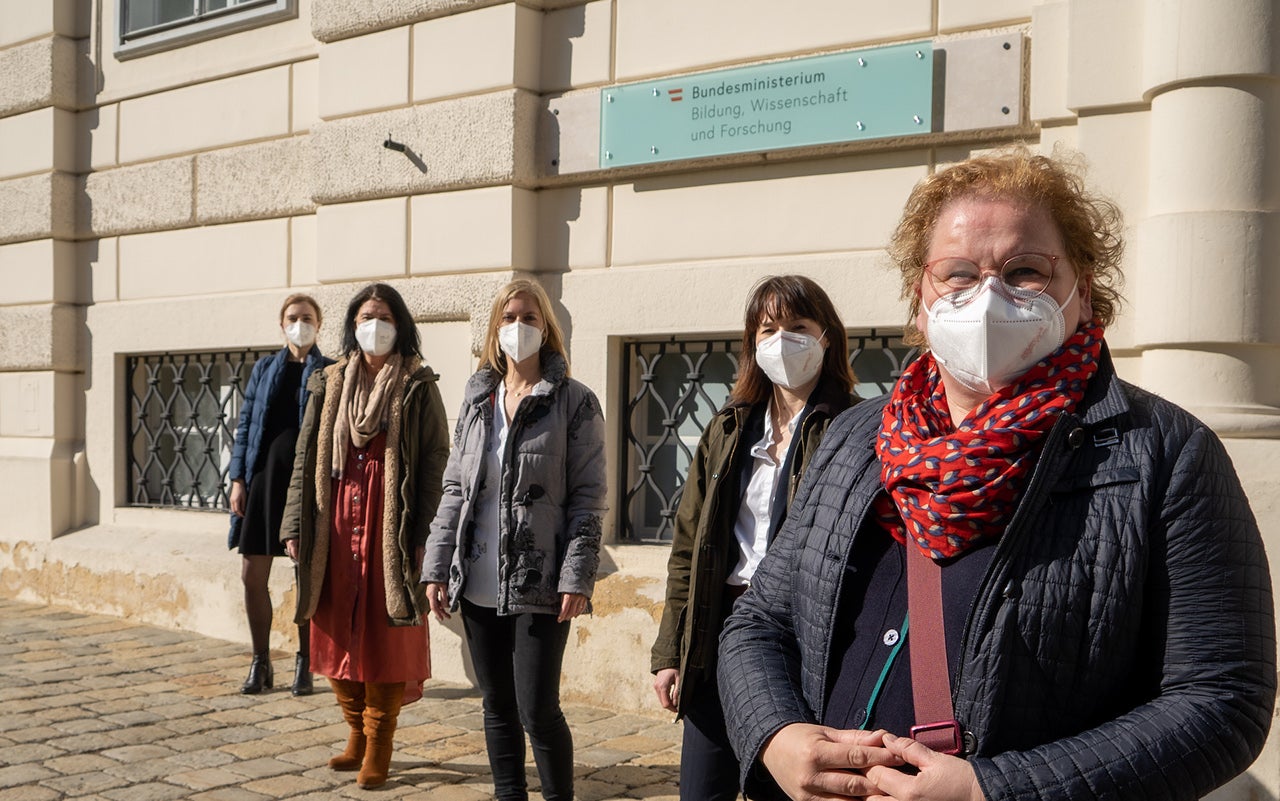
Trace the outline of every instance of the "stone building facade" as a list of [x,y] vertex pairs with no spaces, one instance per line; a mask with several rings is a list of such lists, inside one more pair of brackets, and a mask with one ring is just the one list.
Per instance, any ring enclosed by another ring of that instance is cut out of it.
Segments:
[[[367,280],[389,280],[406,295],[452,410],[473,367],[492,291],[517,274],[534,274],[550,291],[569,336],[574,373],[599,393],[608,417],[612,506],[595,615],[577,625],[566,668],[566,693],[631,708],[652,708],[646,656],[660,612],[671,507],[691,440],[725,390],[746,291],[761,275],[801,271],[827,287],[851,330],[868,392],[884,386],[906,353],[895,339],[906,314],[882,249],[912,185],[939,165],[1014,140],[1048,152],[1061,143],[1083,154],[1092,186],[1119,202],[1127,215],[1126,306],[1108,336],[1123,376],[1194,411],[1226,440],[1270,545],[1280,541],[1280,318],[1280,186],[1280,14],[1273,0],[821,0],[786,5],[755,0],[39,0],[0,0],[0,487],[0,593],[248,640],[239,605],[238,559],[225,551],[225,498],[217,486],[242,373],[257,351],[279,347],[278,304],[289,291],[312,291],[328,313],[320,344],[333,352],[344,302]],[[933,52],[933,115],[919,132],[611,167],[600,136],[610,88],[905,43]],[[1280,792],[1280,768],[1274,747],[1227,796]],[[432,628],[437,676],[465,678],[457,629]],[[282,567],[272,581],[281,603],[275,642],[288,647],[291,580]]]

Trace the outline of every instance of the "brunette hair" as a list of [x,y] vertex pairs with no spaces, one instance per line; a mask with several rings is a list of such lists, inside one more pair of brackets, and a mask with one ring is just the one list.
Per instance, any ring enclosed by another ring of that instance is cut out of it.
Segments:
[[321,323],[323,319],[323,313],[318,303],[311,295],[303,293],[295,293],[288,296],[282,303],[278,317],[282,323],[288,307],[296,303],[306,303],[310,305],[315,313],[317,325]]
[[902,299],[909,302],[909,320],[903,340],[910,345],[925,345],[925,338],[915,325],[921,306],[920,285],[923,279],[927,254],[939,215],[948,203],[966,197],[1013,199],[1046,209],[1062,235],[1067,257],[1079,277],[1089,277],[1092,314],[1104,327],[1112,323],[1122,301],[1118,287],[1124,282],[1120,266],[1123,249],[1121,211],[1111,202],[1085,190],[1078,158],[1057,151],[1053,157],[1035,154],[1022,144],[958,163],[925,178],[913,189],[887,251],[902,274]]
[[345,314],[342,347],[343,353],[349,355],[357,352],[361,349],[355,337],[356,317],[362,305],[371,300],[381,301],[389,307],[396,327],[395,352],[404,357],[421,356],[419,333],[405,302],[400,294],[392,287],[383,283],[372,283],[360,290],[350,301]]
[[568,361],[562,329],[551,307],[551,301],[541,285],[529,279],[515,279],[499,290],[492,303],[489,318],[484,345],[480,357],[480,365],[489,367],[500,374],[506,375],[507,359],[498,342],[498,332],[505,307],[515,296],[524,295],[534,301],[545,323],[545,334],[541,352],[554,352],[564,358],[568,375]]
[[761,322],[766,316],[774,320],[785,318],[810,318],[823,327],[828,342],[819,381],[832,384],[843,394],[852,394],[855,377],[849,364],[847,338],[844,326],[828,294],[812,279],[800,275],[767,276],[754,286],[746,304],[741,352],[739,356],[737,377],[728,401],[733,404],[755,404],[768,400],[774,385],[756,362],[756,334]]

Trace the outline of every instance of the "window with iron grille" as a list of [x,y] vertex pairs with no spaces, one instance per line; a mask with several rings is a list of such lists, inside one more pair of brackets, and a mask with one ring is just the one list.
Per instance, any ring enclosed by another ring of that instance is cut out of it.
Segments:
[[[670,542],[672,534],[683,483],[703,429],[727,399],[735,377],[741,339],[671,339],[627,342],[624,347],[623,380],[625,395],[619,417],[622,428],[618,529],[621,540],[633,542]],[[849,335],[850,360],[858,380],[856,391],[864,399],[887,393],[906,365],[916,356],[916,350],[903,344],[900,330],[867,330]]]
[[129,506],[170,507],[224,511],[229,508],[226,480],[235,430],[247,382],[255,360],[272,355],[273,349],[222,352],[172,353],[127,356],[126,363],[126,401],[128,412],[127,467]]
[[271,23],[296,16],[296,0],[117,0],[118,40],[115,54],[119,58],[138,56]]

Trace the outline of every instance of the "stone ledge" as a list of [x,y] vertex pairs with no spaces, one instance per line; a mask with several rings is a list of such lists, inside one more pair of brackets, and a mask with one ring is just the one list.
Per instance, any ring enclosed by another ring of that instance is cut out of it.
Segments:
[[[336,203],[508,183],[529,187],[533,185],[532,163],[538,98],[522,89],[504,91],[322,123],[312,133],[308,171],[313,180],[311,199],[318,203]],[[388,149],[381,144],[389,136],[407,147],[405,154]]]
[[308,139],[303,136],[262,144],[236,148],[198,155],[196,161],[196,222],[203,224],[258,219],[309,213],[316,208],[310,197],[312,180],[308,172],[310,161],[307,157]]
[[312,8],[312,35],[321,42],[330,42],[434,18],[499,4],[506,0],[382,0],[376,3],[352,3],[345,0],[314,0]]
[[75,41],[64,37],[55,36],[0,51],[0,75],[5,77],[0,82],[0,118],[52,105],[64,109],[76,109],[76,63],[77,49]]
[[44,174],[0,182],[0,244],[45,238],[72,239],[75,233],[75,221],[77,182],[76,176],[60,172],[50,172]]
[[[439,17],[460,13],[500,4],[510,0],[382,0],[376,3],[352,3],[345,0],[314,0],[312,10],[312,34],[318,40],[326,43]],[[585,4],[588,0],[525,0],[522,5],[542,11],[552,10]]]
[[80,235],[97,237],[183,227],[193,222],[194,156],[92,173],[83,178],[83,192],[78,199],[81,204],[77,227]]

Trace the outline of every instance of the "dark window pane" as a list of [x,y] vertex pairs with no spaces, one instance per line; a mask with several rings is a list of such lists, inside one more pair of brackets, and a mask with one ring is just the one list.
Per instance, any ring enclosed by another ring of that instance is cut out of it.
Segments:
[[193,0],[127,0],[123,3],[125,10],[125,32],[131,32],[196,16],[196,7]]
[[132,356],[127,358],[129,504],[137,506],[165,506],[217,510],[228,509],[226,476],[244,388],[255,360],[275,352],[268,350],[215,353],[164,354]]
[[[736,375],[740,339],[628,342],[624,348],[624,396],[619,417],[621,430],[619,537],[634,542],[669,542],[673,536],[674,517],[688,470],[703,429],[727,399]],[[886,393],[917,351],[902,344],[899,330],[889,331],[867,331],[849,336],[850,361],[858,378],[856,392],[865,399]]]

